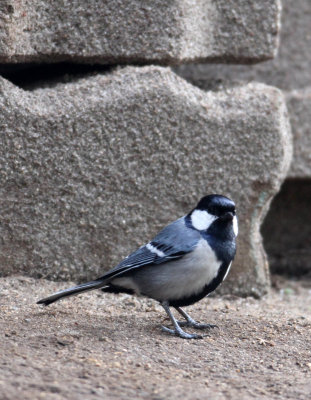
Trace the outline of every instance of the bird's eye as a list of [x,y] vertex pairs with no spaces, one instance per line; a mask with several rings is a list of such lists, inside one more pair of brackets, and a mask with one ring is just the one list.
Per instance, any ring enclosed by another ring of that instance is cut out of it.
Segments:
[[210,207],[208,210],[208,212],[212,215],[217,216],[221,215],[222,212],[216,207]]

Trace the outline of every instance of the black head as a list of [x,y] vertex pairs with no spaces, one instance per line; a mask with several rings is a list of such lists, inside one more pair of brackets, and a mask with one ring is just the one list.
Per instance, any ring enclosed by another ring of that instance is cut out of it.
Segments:
[[204,197],[200,200],[196,208],[190,213],[190,220],[192,228],[200,231],[202,235],[207,241],[216,254],[218,259],[228,264],[231,262],[234,257],[236,249],[236,238],[238,234],[238,223],[236,215],[235,204],[232,200],[224,196],[216,194],[212,194]]
[[216,224],[218,226],[222,229],[225,227],[223,226],[232,227],[236,236],[238,232],[237,221],[235,213],[235,206],[234,202],[227,197],[216,194],[211,194],[208,196],[206,196],[201,199],[198,204],[187,216],[187,221],[189,221],[191,227],[200,231],[205,231]]
[[212,194],[204,197],[201,199],[195,209],[199,210],[206,211],[210,214],[215,216],[220,217],[226,214],[227,213],[232,213],[233,217],[235,214],[235,203],[230,199],[224,196],[216,194]]
[[224,196],[216,194],[212,194],[204,197],[200,200],[197,206],[189,213],[187,217],[187,221],[190,221],[190,225],[195,229],[202,231],[206,231],[213,226],[215,228],[217,225],[222,231],[226,226],[229,230],[232,228],[236,237],[238,232],[237,221],[235,207],[235,203],[230,199]]

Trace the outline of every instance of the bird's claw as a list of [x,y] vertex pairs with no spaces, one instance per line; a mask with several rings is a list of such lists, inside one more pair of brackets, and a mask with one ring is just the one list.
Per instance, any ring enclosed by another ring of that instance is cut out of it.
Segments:
[[177,321],[180,326],[184,326],[191,327],[195,329],[203,330],[206,329],[213,329],[215,328],[220,329],[217,325],[213,324],[207,324],[199,323],[195,321],[192,322],[188,321]]
[[178,330],[168,328],[162,325],[161,327],[163,331],[179,337],[186,339],[201,339],[204,337],[201,335],[195,334],[191,334],[183,331],[182,329]]

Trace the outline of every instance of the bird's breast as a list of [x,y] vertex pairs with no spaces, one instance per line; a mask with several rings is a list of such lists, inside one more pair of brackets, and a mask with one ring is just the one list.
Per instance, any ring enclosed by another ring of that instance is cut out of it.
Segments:
[[205,239],[201,239],[193,252],[185,256],[182,260],[181,269],[187,277],[188,281],[187,287],[186,291],[190,292],[187,294],[194,294],[200,292],[202,288],[209,284],[217,275],[222,262],[218,260],[216,255]]
[[156,299],[160,301],[171,299],[179,299],[195,295],[199,293],[217,276],[221,263],[205,239],[201,239],[194,250],[177,260],[157,265],[147,266],[137,270],[133,276],[135,283],[139,289],[139,292]]

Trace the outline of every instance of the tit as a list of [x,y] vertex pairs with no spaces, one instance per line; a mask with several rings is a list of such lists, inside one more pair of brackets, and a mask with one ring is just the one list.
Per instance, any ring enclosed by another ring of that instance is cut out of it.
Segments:
[[[101,289],[106,292],[121,293],[123,292],[145,296],[158,301],[164,309],[172,323],[172,329],[162,325],[162,330],[169,333],[185,339],[193,339],[202,338],[201,335],[185,332],[181,327],[186,326],[198,329],[207,329],[215,327],[216,325],[198,323],[187,314],[181,307],[194,304],[215,290],[227,276],[236,252],[236,239],[238,232],[238,224],[236,214],[235,203],[227,197],[216,194],[212,194],[202,198],[194,209],[184,216],[171,223],[162,230],[149,242],[128,256],[116,266],[98,279],[58,292],[37,302],[46,306],[64,297],[78,294],[82,292],[97,289]],[[174,307],[185,320],[177,321],[169,308]]]

